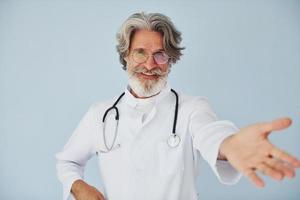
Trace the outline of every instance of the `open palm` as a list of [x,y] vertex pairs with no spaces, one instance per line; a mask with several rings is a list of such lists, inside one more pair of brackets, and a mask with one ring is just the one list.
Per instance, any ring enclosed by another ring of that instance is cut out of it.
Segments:
[[295,168],[300,167],[300,161],[296,158],[281,150],[275,146],[268,140],[268,136],[272,131],[284,129],[290,126],[292,122],[290,118],[281,118],[283,119],[278,119],[271,122],[256,123],[243,128],[236,134],[226,139],[222,144],[221,149],[221,153],[225,155],[228,161],[238,170],[250,179],[253,183],[259,187],[263,187],[265,185],[263,180],[256,173],[257,170],[268,176],[280,181],[285,176],[292,178],[295,176]]

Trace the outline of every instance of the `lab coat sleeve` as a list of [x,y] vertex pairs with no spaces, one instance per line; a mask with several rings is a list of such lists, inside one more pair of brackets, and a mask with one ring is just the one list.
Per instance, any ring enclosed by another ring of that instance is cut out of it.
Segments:
[[75,180],[82,179],[84,178],[84,168],[87,162],[92,156],[95,152],[95,145],[93,141],[95,141],[95,120],[92,105],[89,111],[85,115],[73,133],[71,137],[64,147],[62,151],[56,154],[57,163],[56,166],[58,179],[59,179],[63,186],[63,200],[71,200],[75,199],[70,191],[72,185]]
[[192,135],[193,141],[193,147],[198,150],[202,156],[209,164],[218,178],[221,183],[231,185],[237,183],[241,177],[241,173],[240,173],[227,161],[217,160],[220,145],[224,139],[235,133],[239,130],[232,122],[224,120],[218,120],[215,113],[209,104],[206,98],[198,98],[195,102],[192,113],[190,117],[190,121],[189,128]]

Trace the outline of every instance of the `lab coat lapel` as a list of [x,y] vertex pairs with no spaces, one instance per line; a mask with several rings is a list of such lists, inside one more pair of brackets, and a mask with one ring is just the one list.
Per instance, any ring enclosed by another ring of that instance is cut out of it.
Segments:
[[142,128],[146,125],[151,121],[152,121],[152,120],[156,114],[157,113],[157,109],[156,104],[152,109],[144,122],[144,124],[143,122],[141,128]]

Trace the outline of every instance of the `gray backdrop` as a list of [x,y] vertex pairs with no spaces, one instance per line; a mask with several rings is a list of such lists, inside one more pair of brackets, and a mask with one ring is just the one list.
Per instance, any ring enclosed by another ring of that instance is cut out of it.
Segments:
[[[181,61],[173,67],[170,76],[170,84],[175,89],[189,94],[207,96],[220,118],[232,120],[239,127],[260,121],[266,121],[285,116],[290,116],[294,122],[290,128],[280,133],[274,133],[270,138],[275,144],[300,158],[299,140],[300,136],[300,97],[299,93],[300,79],[300,1],[285,0],[279,1],[221,1],[213,0],[201,1],[157,0],[144,2],[134,1],[120,1],[80,0],[34,1],[0,0],[0,199],[15,200],[19,199],[30,200],[37,199],[50,200],[62,198],[62,188],[56,177],[54,153],[59,152],[91,103],[109,98],[120,94],[126,86],[126,75],[121,68],[115,48],[116,43],[115,34],[124,20],[131,14],[138,11],[161,12],[171,17],[178,28],[183,34],[183,44],[186,48]],[[282,200],[284,199],[295,200],[300,198],[300,175],[292,180],[286,180],[279,182],[264,178],[267,182],[265,189],[258,189],[244,178],[235,186],[224,186],[219,183],[204,160],[199,181],[199,190],[202,200],[221,199],[227,200],[240,199]],[[96,186],[101,185],[96,161],[94,157],[87,165],[86,176],[88,181]]]

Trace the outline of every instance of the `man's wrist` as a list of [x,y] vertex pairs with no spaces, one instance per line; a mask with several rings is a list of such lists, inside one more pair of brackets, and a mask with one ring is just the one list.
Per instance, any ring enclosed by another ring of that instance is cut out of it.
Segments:
[[76,180],[75,180],[72,185],[71,188],[71,193],[75,194],[79,191],[83,184],[87,184],[82,180],[80,179]]
[[216,159],[220,160],[224,160],[227,161],[227,157],[226,155],[227,149],[230,144],[229,143],[233,136],[234,135],[231,135],[229,136],[223,140],[221,144],[220,143],[218,158]]
[[218,160],[228,161],[227,160],[227,159],[225,155],[223,155],[219,150],[219,153],[217,159]]

